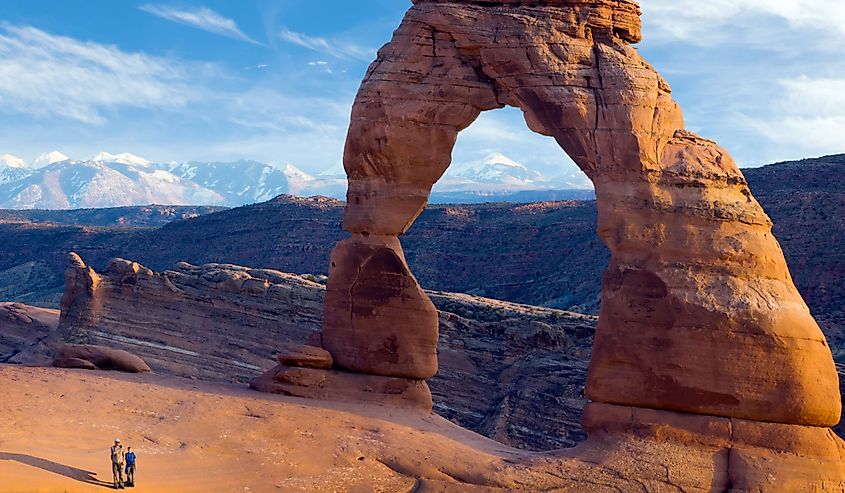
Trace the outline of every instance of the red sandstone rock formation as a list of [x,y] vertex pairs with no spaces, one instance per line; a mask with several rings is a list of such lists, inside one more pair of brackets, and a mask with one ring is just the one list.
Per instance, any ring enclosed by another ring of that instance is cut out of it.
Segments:
[[420,379],[394,378],[356,373],[333,371],[333,359],[330,353],[322,348],[306,345],[289,344],[283,344],[278,355],[279,365],[269,370],[249,385],[258,391],[328,400],[346,400],[393,405],[403,407],[420,408],[431,412],[433,404],[431,393],[426,383]]
[[[838,454],[843,445],[825,429],[838,423],[840,412],[838,381],[828,345],[794,285],[769,221],[731,157],[714,143],[685,130],[682,114],[665,82],[630,44],[640,40],[638,5],[626,0],[590,0],[476,1],[418,0],[368,71],[353,108],[343,164],[350,180],[343,228],[353,236],[339,243],[332,255],[324,318],[323,343],[339,366],[386,377],[428,378],[435,370],[437,325],[430,305],[405,263],[398,237],[408,229],[425,206],[431,188],[449,166],[457,135],[484,111],[509,105],[522,109],[530,129],[554,138],[595,184],[598,206],[598,233],[613,255],[603,281],[601,310],[586,395],[622,433],[637,433],[645,409],[657,409],[656,421],[668,420],[667,429],[696,428],[719,452],[743,449],[687,483],[697,488],[710,487],[713,479],[741,491],[761,489],[770,482],[776,491],[822,488],[839,491],[845,484],[845,474]],[[786,477],[770,479],[772,449],[784,455]],[[629,478],[644,477],[643,467],[626,471]],[[708,419],[728,428],[723,434],[711,428]]]

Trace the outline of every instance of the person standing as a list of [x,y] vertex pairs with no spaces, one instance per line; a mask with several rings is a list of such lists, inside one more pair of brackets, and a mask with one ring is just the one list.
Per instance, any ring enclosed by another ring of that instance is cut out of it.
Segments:
[[114,489],[124,489],[124,480],[123,476],[124,468],[124,454],[123,447],[119,438],[116,438],[113,445],[110,450],[110,455],[111,459],[114,484]]
[[132,447],[127,447],[127,451],[125,455],[125,464],[126,482],[126,486],[133,487],[135,486],[135,470],[136,454],[133,452]]

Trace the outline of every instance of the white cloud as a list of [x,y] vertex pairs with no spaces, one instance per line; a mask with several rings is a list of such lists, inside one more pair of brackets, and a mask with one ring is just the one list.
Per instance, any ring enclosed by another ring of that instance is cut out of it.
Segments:
[[341,162],[346,131],[349,124],[350,108],[354,93],[341,93],[335,99],[286,94],[273,87],[257,87],[234,94],[229,94],[219,102],[217,111],[234,124],[229,132],[199,151],[210,159],[233,159],[247,157],[266,162],[294,162],[308,172],[316,172]]
[[771,111],[767,117],[750,119],[750,124],[775,145],[788,150],[792,157],[806,157],[807,153],[817,154],[840,153],[845,151],[845,144],[842,137],[845,133],[845,79],[821,78],[816,79],[804,76],[798,78],[779,81],[783,91],[783,96],[772,103]]
[[748,25],[759,24],[761,17],[779,18],[785,21],[793,28],[810,28],[816,31],[829,30],[839,34],[845,33],[845,2],[825,0],[642,0],[641,3],[647,24],[666,36],[692,41],[704,42],[741,36],[743,32],[720,29],[726,25]]
[[316,96],[297,87],[298,77],[311,81],[311,74],[284,73],[283,84],[276,78],[251,83],[218,66],[124,51],[117,47],[58,36],[33,28],[0,24],[0,120],[5,130],[0,135],[0,148],[32,155],[49,148],[60,147],[73,155],[89,155],[102,148],[119,148],[144,153],[161,160],[257,158],[265,161],[278,160],[297,161],[310,170],[322,169],[340,162],[355,86],[334,89],[329,97]]
[[373,49],[362,47],[354,43],[337,39],[329,39],[321,37],[317,37],[291,31],[286,28],[282,28],[279,32],[279,37],[286,41],[313,51],[331,56],[339,59],[348,60],[371,61],[375,56],[375,50]]
[[803,75],[797,78],[779,81],[785,92],[785,97],[779,103],[780,109],[785,113],[805,116],[834,117],[845,116],[845,79],[827,78],[813,78]]
[[145,4],[138,8],[143,11],[161,18],[193,27],[219,35],[256,44],[260,44],[241,31],[234,20],[225,17],[209,8],[201,7],[194,9],[178,9],[161,5]]
[[186,67],[172,60],[136,53],[125,52],[114,46],[103,45],[50,34],[34,28],[0,24],[0,112],[32,115],[38,117],[60,116],[91,124],[101,124],[105,122],[104,112],[120,108],[139,108],[178,109],[197,97],[198,89],[189,84]]
[[263,88],[255,88],[240,93],[228,95],[223,105],[233,116],[231,121],[243,127],[290,134],[306,132],[315,132],[342,138],[348,125],[351,102],[318,97],[299,97],[286,95],[274,90]]

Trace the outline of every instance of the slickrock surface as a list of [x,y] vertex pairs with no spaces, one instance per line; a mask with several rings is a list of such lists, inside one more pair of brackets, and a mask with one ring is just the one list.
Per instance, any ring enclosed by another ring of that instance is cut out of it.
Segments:
[[602,405],[589,411],[586,421],[592,435],[589,441],[574,450],[544,454],[519,451],[474,434],[433,415],[388,407],[300,399],[256,392],[239,386],[205,383],[152,374],[136,375],[0,365],[0,386],[9,398],[0,399],[0,492],[58,491],[72,493],[102,492],[111,478],[107,449],[116,436],[138,453],[137,490],[162,493],[299,492],[458,492],[551,491],[572,493],[713,492],[749,493],[762,491],[779,492],[841,491],[842,485],[831,465],[841,450],[826,430]]
[[[378,375],[427,377],[428,361],[437,355],[426,342],[437,339],[438,324],[424,316],[399,325],[397,315],[426,312],[404,258],[398,238],[408,230],[424,208],[432,187],[448,167],[457,135],[485,111],[509,105],[523,110],[528,127],[557,141],[596,186],[599,235],[612,255],[603,279],[600,313],[585,394],[596,409],[622,409],[600,427],[585,419],[589,445],[614,436],[605,446],[612,465],[627,460],[611,452],[642,429],[685,429],[688,453],[715,452],[694,475],[684,465],[665,466],[664,476],[676,476],[685,488],[788,491],[801,488],[841,491],[845,479],[839,441],[828,427],[838,424],[841,412],[838,378],[829,346],[793,283],[770,220],[753,196],[741,172],[725,150],[685,129],[682,114],[665,80],[630,45],[641,38],[637,5],[622,0],[490,1],[418,0],[367,72],[355,101],[343,160],[349,183],[343,228],[353,236],[338,243],[331,257],[322,344],[350,369]],[[608,485],[654,480],[654,469],[645,458]],[[573,468],[583,468],[588,482],[597,477],[588,450],[578,450]],[[664,452],[672,449],[672,432],[667,432]],[[374,243],[393,254],[372,254]],[[720,461],[721,450],[731,451]]]
[[[318,349],[304,359],[298,344],[318,344],[325,286],[300,276],[238,266],[212,264],[197,266],[181,263],[171,270],[157,273],[131,261],[115,261],[107,272],[94,274],[100,279],[93,306],[86,291],[69,284],[68,292],[84,293],[63,309],[74,316],[64,317],[62,330],[88,342],[124,349],[145,359],[155,372],[211,380],[248,382],[280,362],[289,366],[306,366],[305,360],[324,367],[330,364]],[[452,293],[427,292],[440,313],[439,371],[429,382],[436,412],[463,426],[515,447],[544,450],[572,446],[585,438],[579,421],[584,403],[583,391],[596,317]],[[221,289],[219,279],[238,279],[246,286],[246,276],[268,280],[267,290]],[[74,261],[67,278],[73,282],[81,278],[74,273],[89,271]],[[285,374],[297,382],[307,382],[311,371]],[[174,292],[165,280],[181,291]]]

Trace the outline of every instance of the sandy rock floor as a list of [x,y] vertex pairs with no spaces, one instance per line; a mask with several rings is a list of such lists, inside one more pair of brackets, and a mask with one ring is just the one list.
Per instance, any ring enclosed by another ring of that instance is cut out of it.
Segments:
[[111,488],[111,471],[108,449],[116,436],[137,451],[137,492],[294,492],[298,491],[389,492],[427,491],[478,476],[501,460],[524,458],[525,454],[464,430],[437,416],[389,408],[347,403],[327,403],[263,394],[239,386],[213,384],[169,377],[0,365],[0,493],[100,492]]

